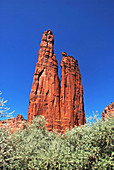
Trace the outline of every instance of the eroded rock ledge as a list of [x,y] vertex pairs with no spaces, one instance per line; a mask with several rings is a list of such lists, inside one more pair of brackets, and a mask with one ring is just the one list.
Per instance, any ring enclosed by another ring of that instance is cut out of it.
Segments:
[[26,118],[25,120],[21,114],[19,114],[14,118],[3,120],[0,121],[0,128],[4,128],[2,127],[9,128],[11,132],[12,133],[13,133],[17,131],[22,130],[20,131],[24,130],[26,121]]
[[107,115],[109,117],[113,116],[111,117],[114,117],[114,102],[111,103],[107,106],[106,107],[102,113],[102,119],[105,118],[107,118]]

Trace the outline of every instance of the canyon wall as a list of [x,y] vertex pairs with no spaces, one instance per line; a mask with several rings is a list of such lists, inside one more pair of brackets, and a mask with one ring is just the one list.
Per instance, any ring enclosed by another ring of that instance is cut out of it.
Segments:
[[106,107],[102,113],[102,119],[105,118],[107,118],[107,116],[111,117],[110,116],[114,117],[114,102],[111,103],[107,106]]
[[0,128],[7,127],[9,130],[10,128],[11,133],[14,133],[16,131],[22,130],[20,131],[24,130],[26,121],[26,119],[24,119],[22,115],[18,114],[15,118],[12,118],[4,120],[0,120]]

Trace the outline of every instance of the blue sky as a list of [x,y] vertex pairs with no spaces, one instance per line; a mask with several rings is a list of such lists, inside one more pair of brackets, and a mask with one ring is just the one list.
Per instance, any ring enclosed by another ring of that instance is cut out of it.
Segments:
[[98,111],[100,118],[102,112],[107,105],[114,101],[114,30],[114,0],[47,0],[0,0],[0,74],[0,89],[2,92],[2,97],[8,100],[7,106],[11,108],[10,111],[15,110],[14,117],[18,114],[22,114],[27,120],[30,90],[32,86],[33,77],[37,60],[38,51],[42,35],[42,33],[48,29],[51,29],[53,33],[55,41],[54,48],[59,67],[58,73],[60,78],[61,72],[60,64],[62,57],[62,52],[64,51],[78,60],[81,73],[84,93],[84,105],[86,117],[92,115],[92,113]]

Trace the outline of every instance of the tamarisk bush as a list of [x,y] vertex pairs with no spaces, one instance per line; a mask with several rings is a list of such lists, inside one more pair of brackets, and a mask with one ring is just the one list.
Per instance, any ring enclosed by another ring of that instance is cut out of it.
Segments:
[[76,126],[69,131],[67,128],[65,134],[59,134],[54,131],[49,133],[46,129],[46,123],[45,119],[41,116],[38,117],[34,119],[31,125],[27,125],[27,128],[22,131],[17,132],[12,134],[4,129],[0,129],[0,169],[4,169],[37,170],[56,169],[61,170],[72,169],[70,170],[77,169],[75,170],[94,169],[109,170],[113,169],[113,165],[114,161],[113,158],[114,154],[113,150],[114,146],[114,118],[109,118],[105,121],[99,120],[96,116],[95,121],[92,125],[88,123],[79,127]]

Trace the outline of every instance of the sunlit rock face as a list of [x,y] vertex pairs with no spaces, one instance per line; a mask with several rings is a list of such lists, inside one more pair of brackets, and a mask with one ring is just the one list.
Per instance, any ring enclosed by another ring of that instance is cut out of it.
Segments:
[[69,129],[75,125],[79,126],[84,124],[85,122],[84,104],[83,101],[83,89],[81,81],[81,76],[78,65],[78,61],[76,60],[71,56],[66,56],[68,55],[64,52],[62,53],[63,57],[61,63],[62,70],[61,77],[61,86],[60,99],[60,103],[61,121],[61,129],[64,130],[67,126]]
[[11,133],[13,133],[17,131],[21,130],[21,131],[25,129],[26,118],[25,120],[21,114],[19,114],[15,117],[17,118],[13,118],[0,121],[0,128],[4,128],[3,127],[10,129]]
[[47,129],[50,131],[50,130],[55,129],[58,131],[60,128],[60,109],[59,105],[60,93],[60,81],[58,75],[58,64],[53,49],[54,42],[54,38],[52,33],[51,30],[48,30],[43,33],[39,49],[38,58],[38,62],[37,62],[33,80],[33,83],[30,95],[29,105],[28,116],[28,122],[30,122],[32,121],[34,116],[43,115],[48,121]]
[[83,101],[83,89],[81,81],[81,77],[79,69],[77,60],[70,56],[67,57],[67,53],[63,52],[63,57],[61,63],[62,70],[61,77],[61,88],[60,85],[60,81],[58,75],[58,64],[53,49],[54,42],[54,38],[51,30],[48,30],[43,33],[39,49],[38,56],[38,61],[36,65],[33,81],[32,87],[30,95],[28,114],[28,119],[27,121],[31,123],[31,122],[35,116],[39,116],[40,115],[44,116],[48,123],[47,128],[50,132],[54,129],[59,132],[64,131],[67,126],[69,129],[75,125],[79,126],[84,124],[85,122],[84,104]]
[[107,116],[110,117],[112,117],[110,116],[114,117],[114,102],[113,102],[107,106],[106,107],[102,113],[102,119],[105,118],[107,118]]

